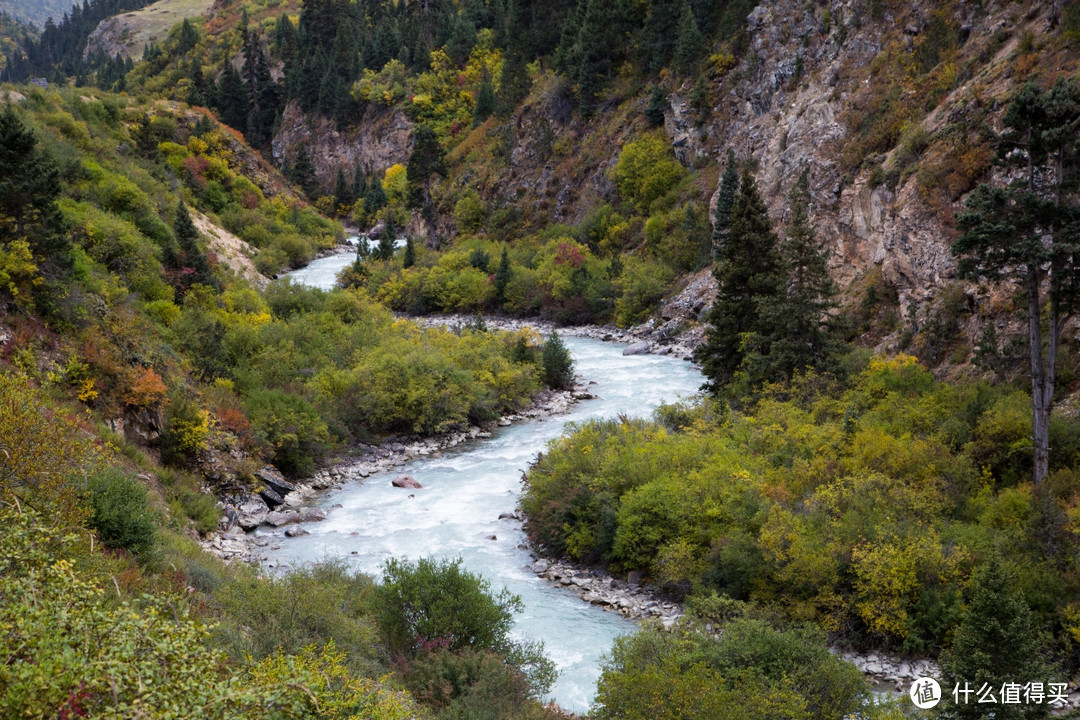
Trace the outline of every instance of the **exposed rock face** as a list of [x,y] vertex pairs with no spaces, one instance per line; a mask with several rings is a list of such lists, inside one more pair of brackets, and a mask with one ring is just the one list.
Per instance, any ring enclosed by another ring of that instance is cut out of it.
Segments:
[[299,146],[304,145],[312,158],[318,180],[324,188],[332,189],[338,168],[345,170],[347,177],[356,164],[378,172],[396,163],[406,164],[411,151],[413,123],[400,111],[369,105],[363,117],[358,119],[351,129],[341,133],[331,119],[304,114],[294,102],[286,107],[277,133],[272,142],[273,158],[279,163],[286,158],[291,159]]

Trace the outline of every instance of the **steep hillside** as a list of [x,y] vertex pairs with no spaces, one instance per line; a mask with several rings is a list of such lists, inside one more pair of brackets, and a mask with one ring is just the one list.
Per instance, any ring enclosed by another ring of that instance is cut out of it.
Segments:
[[174,26],[189,18],[197,18],[205,14],[213,4],[213,0],[159,0],[138,10],[104,19],[89,37],[86,52],[90,54],[100,52],[112,57],[121,56],[137,60],[141,58],[145,47],[163,41]]
[[21,21],[35,26],[39,29],[43,28],[49,18],[58,23],[65,13],[69,13],[75,4],[70,0],[0,0],[0,10]]

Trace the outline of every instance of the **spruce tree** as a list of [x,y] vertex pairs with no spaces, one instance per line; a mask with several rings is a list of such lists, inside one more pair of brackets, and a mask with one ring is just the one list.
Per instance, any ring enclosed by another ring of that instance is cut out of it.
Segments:
[[70,265],[70,241],[63,231],[63,222],[56,204],[61,191],[58,171],[53,161],[39,146],[33,131],[24,125],[10,104],[0,114],[0,181],[0,248],[15,240],[26,240],[39,267],[49,266],[62,270]]
[[748,171],[744,171],[731,212],[730,234],[720,250],[714,273],[718,285],[717,296],[707,318],[708,325],[705,341],[694,354],[707,380],[704,388],[715,395],[732,379],[743,363],[749,342],[755,342],[758,353],[767,354],[769,348],[758,339],[771,337],[772,328],[765,326],[760,312],[763,300],[777,297],[783,291],[784,275],[778,240],[772,229],[765,205],[758,192],[755,181]]
[[755,385],[765,381],[790,380],[797,371],[808,369],[828,369],[839,347],[839,340],[828,313],[835,305],[836,288],[828,272],[827,259],[809,219],[809,193],[807,172],[804,170],[789,197],[790,219],[785,237],[780,246],[786,278],[786,290],[775,297],[762,299],[760,312],[762,327],[768,331],[769,355],[757,357],[754,368],[748,368],[751,382]]
[[406,169],[406,174],[409,191],[409,201],[411,206],[427,209],[430,203],[430,183],[432,175],[446,176],[447,170],[444,151],[434,131],[429,125],[421,124],[415,128],[413,138],[413,146]]
[[954,635],[952,644],[941,656],[942,687],[974,690],[970,695],[958,694],[959,704],[947,692],[940,709],[942,716],[962,720],[980,720],[986,717],[987,705],[978,703],[978,693],[984,684],[990,687],[997,702],[992,705],[994,720],[1013,720],[1048,717],[1050,708],[1045,704],[1002,704],[999,694],[1005,682],[1024,684],[1031,682],[1046,683],[1054,681],[1058,671],[1049,663],[1046,638],[1039,628],[1014,576],[1007,571],[995,556],[976,571],[971,581],[969,601]]
[[508,247],[504,244],[498,266],[494,275],[494,281],[496,292],[496,302],[501,305],[505,300],[505,293],[510,281],[512,280],[513,274],[508,252]]
[[406,241],[406,245],[403,260],[403,270],[412,267],[415,263],[416,259],[415,254],[415,249],[413,240],[410,236]]
[[493,86],[489,78],[485,78],[482,82],[480,87],[477,91],[473,113],[473,122],[474,126],[481,124],[494,112],[496,103],[496,98]]
[[181,200],[178,204],[174,226],[174,233],[180,253],[178,260],[181,268],[189,268],[195,272],[191,284],[199,283],[212,287],[218,287],[205,255],[198,245],[199,233],[192,220],[185,203]]
[[668,106],[667,98],[660,85],[653,85],[645,111],[645,115],[647,120],[652,127],[659,127],[664,124],[665,116],[665,112]]
[[290,179],[295,184],[310,198],[315,198],[321,190],[315,174],[315,169],[305,145],[301,145],[296,152],[292,166],[292,172]]
[[239,74],[230,61],[226,63],[218,85],[218,108],[221,114],[221,121],[230,127],[244,132],[247,128],[247,120],[250,108],[250,98],[247,90]]
[[674,60],[675,68],[681,75],[686,76],[690,75],[700,63],[704,48],[704,38],[699,28],[690,4],[686,2],[683,6],[678,28],[678,38],[676,43]]
[[350,184],[346,180],[343,170],[339,167],[337,172],[334,189],[334,205],[335,213],[340,207],[351,208],[355,200]]
[[545,384],[554,389],[568,389],[573,385],[574,375],[573,362],[569,349],[553,330],[543,344],[541,356],[542,371]]
[[367,183],[367,189],[364,196],[365,202],[365,211],[370,214],[376,212],[385,206],[387,202],[387,198],[381,182],[377,176],[372,176]]
[[713,218],[713,233],[712,238],[714,258],[718,258],[720,250],[726,241],[730,231],[731,210],[739,190],[739,179],[734,152],[730,147],[727,153],[727,163],[722,177]]
[[365,176],[359,163],[356,163],[354,167],[351,192],[355,202],[356,200],[364,199],[367,189],[367,181]]

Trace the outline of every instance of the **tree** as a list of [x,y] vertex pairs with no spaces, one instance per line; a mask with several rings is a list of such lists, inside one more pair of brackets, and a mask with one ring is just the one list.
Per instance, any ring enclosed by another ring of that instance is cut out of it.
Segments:
[[496,292],[496,302],[501,305],[505,300],[505,294],[508,286],[513,277],[512,269],[508,253],[508,247],[504,244],[499,262],[494,277],[494,281]]
[[63,224],[56,202],[61,192],[58,170],[50,157],[39,147],[33,132],[25,126],[9,104],[0,115],[0,167],[4,168],[0,176],[0,251],[15,241],[26,241],[38,265],[66,268],[70,263],[70,243],[62,232]]
[[668,106],[668,101],[662,89],[659,85],[653,85],[645,111],[646,118],[652,127],[659,127],[663,125],[665,117],[665,111]]
[[544,379],[545,383],[550,387],[557,389],[568,389],[573,385],[574,375],[573,361],[569,350],[553,330],[543,344],[541,356],[541,361]]
[[414,131],[412,151],[406,169],[406,174],[409,190],[409,201],[412,206],[427,209],[430,205],[430,183],[432,175],[446,176],[447,170],[444,151],[433,129],[429,125],[421,124]]
[[415,563],[392,558],[384,565],[383,582],[376,590],[376,617],[392,652],[413,656],[426,644],[437,644],[452,650],[467,648],[504,652],[510,649],[511,641],[509,637],[513,613],[522,611],[521,599],[505,589],[493,595],[486,580],[463,569],[460,558],[452,561],[422,558]]
[[490,117],[495,110],[496,104],[496,97],[494,89],[490,79],[485,77],[477,91],[473,113],[473,120],[474,126],[482,123]]
[[687,2],[683,7],[678,29],[678,37],[675,50],[675,66],[680,75],[687,76],[691,74],[700,62],[703,51],[705,39],[699,28],[691,6]]
[[731,210],[739,189],[739,178],[733,149],[729,148],[727,154],[727,163],[720,184],[716,206],[713,218],[713,250],[714,258],[719,257],[720,248],[726,241],[730,230]]
[[339,167],[337,173],[334,190],[334,201],[335,211],[339,208],[351,208],[355,200],[352,190],[352,186],[346,181],[343,170]]
[[410,236],[406,241],[406,245],[403,260],[403,269],[407,269],[415,265],[416,258],[415,253],[415,248],[413,240]]
[[309,198],[313,198],[319,193],[320,189],[315,173],[315,169],[305,145],[301,145],[296,151],[289,179],[301,189]]
[[787,290],[773,298],[763,298],[761,306],[763,325],[771,329],[773,336],[768,338],[769,356],[756,358],[761,363],[750,372],[752,382],[772,380],[790,380],[796,371],[808,368],[819,369],[826,368],[837,347],[836,333],[827,313],[835,304],[836,288],[828,272],[826,257],[809,220],[808,206],[809,202],[808,176],[805,169],[788,197],[791,214],[786,235],[780,245]]
[[764,355],[770,351],[766,340],[775,336],[772,328],[767,326],[761,312],[763,300],[777,297],[784,289],[783,261],[779,251],[779,242],[771,227],[766,208],[748,171],[744,171],[731,212],[730,234],[720,249],[714,271],[718,286],[717,296],[708,316],[705,342],[696,350],[695,355],[708,381],[703,388],[715,394],[731,380],[742,364],[747,352],[747,341],[752,337],[758,338],[755,351]]
[[217,287],[216,280],[213,276],[205,255],[198,245],[199,233],[192,220],[185,203],[181,200],[178,204],[174,226],[174,232],[180,253],[177,259],[182,273],[184,268],[189,268],[194,271],[190,283],[184,283],[185,288],[191,284],[200,283],[212,287]]
[[224,69],[218,84],[217,99],[222,122],[231,127],[242,131],[247,129],[247,121],[251,104],[251,99],[246,86],[231,62],[226,62]]
[[[945,687],[970,687],[977,692],[985,683],[997,690],[1005,683],[1047,682],[1053,679],[1056,670],[1045,660],[1047,653],[1045,638],[1039,629],[1014,577],[1009,574],[997,558],[992,558],[978,569],[971,581],[969,602],[954,635],[952,645],[942,654],[941,665]],[[1049,714],[1047,706],[1042,704],[1004,704],[1000,702],[994,706],[994,719],[1004,720],[1045,717]],[[947,703],[943,708],[945,717],[976,720],[986,717],[985,707],[975,702],[973,694],[967,703]]]
[[1003,118],[1005,130],[997,140],[999,166],[1018,165],[1020,177],[1007,187],[980,184],[965,202],[966,210],[956,218],[962,233],[951,248],[959,260],[959,272],[966,278],[1016,282],[1026,295],[1033,415],[1033,478],[1036,488],[1042,485],[1049,473],[1049,423],[1054,401],[1057,353],[1061,334],[1080,301],[1080,212],[1071,180],[1078,167],[1076,138],[1080,128],[1080,88],[1075,81],[1060,80],[1047,92],[1031,81],[1015,94]]

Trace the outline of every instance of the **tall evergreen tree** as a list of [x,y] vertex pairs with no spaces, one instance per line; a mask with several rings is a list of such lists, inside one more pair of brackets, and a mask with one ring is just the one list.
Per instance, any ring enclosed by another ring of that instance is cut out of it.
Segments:
[[358,161],[354,166],[354,170],[351,189],[354,200],[359,200],[365,197],[367,190],[367,179]]
[[1005,704],[998,694],[1005,683],[1046,683],[1055,679],[1057,671],[1047,659],[1049,655],[1044,637],[1021,591],[1017,579],[1009,574],[998,559],[993,557],[976,571],[971,582],[969,601],[954,635],[952,644],[941,658],[943,686],[960,690],[971,689],[972,694],[958,696],[959,704],[947,696],[941,706],[941,715],[959,720],[981,720],[987,716],[986,704],[977,702],[980,689],[985,685],[990,687],[997,701],[993,706],[994,720],[1015,720],[1049,717],[1049,707],[1045,704]]
[[505,300],[506,289],[513,277],[513,273],[509,257],[507,245],[504,244],[498,266],[494,275],[494,283],[496,291],[496,302],[501,305]]
[[520,4],[521,0],[511,0],[507,13],[506,28],[507,35],[500,88],[496,102],[497,112],[504,117],[508,117],[522,100],[528,95],[531,83],[526,66],[529,51]]
[[0,245],[6,246],[12,241],[23,240],[28,243],[38,265],[44,271],[50,268],[63,269],[70,265],[70,242],[63,232],[63,222],[56,204],[61,191],[58,171],[53,161],[39,146],[33,131],[26,127],[9,103],[0,114],[0,192]]
[[433,129],[429,125],[421,124],[416,127],[413,134],[413,147],[406,168],[406,174],[409,190],[409,201],[412,206],[426,209],[430,204],[430,182],[433,175],[446,176],[447,171],[444,152]]
[[696,69],[700,62],[704,49],[704,37],[699,28],[692,8],[689,3],[684,3],[678,27],[678,36],[675,48],[674,64],[677,71],[683,76],[688,76]]
[[754,384],[765,381],[790,380],[798,370],[828,368],[839,347],[837,335],[828,313],[835,305],[836,288],[829,275],[826,257],[809,220],[809,190],[807,173],[804,169],[789,198],[790,219],[785,237],[780,246],[786,280],[786,290],[773,298],[764,298],[760,305],[761,325],[772,334],[767,339],[768,355],[756,357],[754,367],[747,369]]
[[315,169],[305,145],[300,145],[296,151],[292,166],[291,181],[300,187],[309,198],[315,198],[321,191],[315,173]]
[[659,127],[664,124],[665,116],[665,112],[668,106],[668,100],[660,85],[657,84],[652,86],[645,112],[646,119],[652,127]]
[[218,98],[218,108],[221,114],[221,120],[230,127],[244,132],[247,128],[247,123],[250,107],[250,98],[247,90],[238,72],[230,62],[226,62],[225,66],[219,81],[217,94]]
[[414,242],[412,238],[408,237],[406,241],[406,245],[403,260],[403,269],[409,268],[415,265],[416,258]]
[[367,181],[367,189],[364,196],[366,212],[372,214],[386,206],[387,202],[386,194],[378,177],[374,176]]
[[350,208],[355,201],[350,184],[346,180],[343,170],[339,167],[337,173],[334,190],[334,201],[335,211],[341,207]]
[[731,215],[731,210],[739,190],[739,179],[734,152],[730,147],[727,153],[727,163],[721,179],[716,206],[713,218],[713,238],[712,236],[714,258],[719,258],[720,251],[727,239],[730,231]]
[[1080,163],[1080,150],[1075,141],[1080,132],[1080,83],[1060,80],[1047,92],[1032,82],[1022,87],[1010,102],[1003,119],[1005,130],[997,140],[999,165],[1018,165],[1016,182],[1004,187],[981,184],[966,200],[966,211],[956,218],[962,233],[951,249],[960,259],[959,272],[970,279],[1013,280],[1026,294],[1034,443],[1033,476],[1035,487],[1041,487],[1049,473],[1049,424],[1053,406],[1059,341],[1068,321],[1080,304],[1080,208],[1074,182]]
[[174,225],[174,232],[179,250],[178,262],[181,268],[188,268],[194,271],[190,284],[185,282],[186,286],[197,283],[217,288],[217,284],[205,255],[198,244],[199,233],[192,220],[186,205],[182,200],[178,203]]
[[[718,285],[717,296],[707,318],[708,325],[705,341],[694,354],[707,380],[705,388],[715,395],[732,379],[742,364],[747,352],[747,342],[754,337],[772,337],[772,328],[764,326],[761,311],[763,300],[776,297],[783,292],[784,275],[778,240],[772,229],[765,205],[758,192],[755,181],[748,171],[744,171],[731,212],[731,229],[726,242],[721,246],[714,272]],[[758,344],[757,352],[767,353],[769,347]]]
[[485,77],[480,86],[476,95],[473,116],[473,120],[474,126],[482,123],[494,113],[496,104],[496,98],[494,89],[490,79]]

